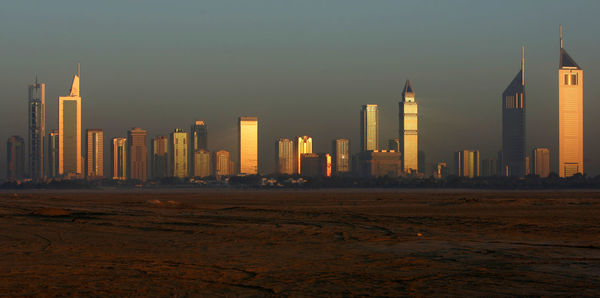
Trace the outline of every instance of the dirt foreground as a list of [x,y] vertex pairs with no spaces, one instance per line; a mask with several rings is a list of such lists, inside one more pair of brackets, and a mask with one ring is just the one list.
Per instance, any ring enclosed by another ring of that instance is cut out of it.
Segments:
[[529,192],[346,190],[324,190],[320,191],[178,191],[27,193],[0,193],[0,293],[7,295],[46,296],[272,296],[392,296],[415,295],[425,296],[538,295],[600,296],[600,192]]

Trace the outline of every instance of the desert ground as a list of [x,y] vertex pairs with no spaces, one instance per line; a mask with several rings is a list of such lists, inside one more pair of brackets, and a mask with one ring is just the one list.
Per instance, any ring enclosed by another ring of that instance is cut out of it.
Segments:
[[236,190],[44,191],[0,193],[0,292],[4,295],[46,296],[303,296],[482,296],[519,295],[600,296],[600,191],[585,191],[369,190],[284,190],[278,191]]

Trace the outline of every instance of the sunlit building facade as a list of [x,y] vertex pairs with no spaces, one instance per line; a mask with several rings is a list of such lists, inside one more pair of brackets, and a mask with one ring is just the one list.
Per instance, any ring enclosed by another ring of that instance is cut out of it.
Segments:
[[418,162],[418,105],[415,100],[415,93],[409,80],[407,80],[402,95],[402,99],[399,104],[399,128],[400,150],[403,162],[403,171],[408,174],[418,171],[419,167]]
[[191,126],[190,133],[189,150],[190,154],[189,163],[190,172],[192,176],[196,176],[195,173],[195,165],[196,163],[194,159],[196,155],[195,152],[201,149],[208,150],[208,134],[206,122],[202,120],[198,120]]
[[559,177],[568,177],[578,173],[584,174],[583,129],[583,71],[570,56],[563,47],[562,30],[561,26],[560,39],[560,55],[558,75],[559,97]]
[[548,148],[534,148],[531,155],[532,159],[531,161],[533,174],[538,176],[544,178],[548,177],[550,173],[550,152]]
[[503,163],[502,167],[509,176],[514,176],[523,177],[526,173],[525,153],[526,137],[526,101],[524,71],[524,47],[522,51],[521,69],[504,91],[502,95],[502,141]]
[[215,176],[217,177],[230,176],[234,174],[233,171],[234,171],[233,162],[231,161],[230,152],[225,150],[219,150],[214,153],[214,167],[213,165]]
[[103,169],[104,163],[103,155],[104,151],[103,136],[103,131],[100,129],[87,129],[86,132],[86,179],[100,179],[104,177],[104,173]]
[[48,135],[47,144],[48,142],[47,167],[46,165],[47,173],[47,177],[55,178],[59,176],[59,141],[58,130],[52,130]]
[[379,142],[379,116],[378,105],[374,104],[368,104],[362,106],[361,111],[360,123],[361,131],[361,151],[371,151],[378,150]]
[[194,170],[193,177],[206,177],[210,176],[211,172],[211,166],[210,168],[211,163],[210,152],[203,149],[199,149],[194,152]]
[[111,175],[113,180],[127,180],[127,138],[117,137],[112,139],[111,144]]
[[147,149],[146,140],[147,134],[146,130],[139,128],[134,128],[128,131],[128,139],[127,143],[128,147],[128,175],[129,179],[133,179],[143,181],[147,181]]
[[28,86],[28,143],[28,173],[29,177],[35,180],[44,178],[45,174],[44,169],[45,161],[44,154],[45,148],[44,144],[45,134],[45,84],[37,82],[37,76],[34,84]]
[[151,174],[153,179],[159,179],[169,177],[169,158],[168,149],[169,139],[165,136],[157,136],[152,139],[151,150]]
[[251,175],[258,174],[258,117],[240,117],[238,123],[238,152],[239,174],[244,175]]
[[464,150],[462,151],[455,152],[454,156],[454,160],[455,174],[458,176],[471,178],[480,176],[480,156],[479,151],[475,150]]
[[69,96],[63,96],[59,97],[59,175],[69,178],[81,177],[83,173],[82,147],[81,106],[82,99],[80,95],[80,80],[79,63],[78,68],[77,75],[74,76]]
[[295,144],[294,145],[295,167],[297,174],[301,174],[301,168],[302,170],[301,161],[302,163],[301,154],[313,153],[313,142],[312,137],[306,136],[299,136],[294,139]]
[[350,172],[350,143],[348,139],[336,139],[333,143],[333,147],[332,149],[334,153],[333,156],[333,171],[337,174],[341,174]]
[[294,144],[293,140],[286,138],[279,138],[276,142],[276,172],[279,174],[291,175],[295,174],[294,167],[296,160],[294,153]]
[[170,172],[170,176],[180,178],[184,178],[188,176],[188,133],[181,129],[177,129],[170,134],[169,145],[170,160],[169,162]]
[[7,179],[11,181],[17,181],[22,180],[25,176],[25,156],[24,139],[19,136],[11,136],[7,141]]

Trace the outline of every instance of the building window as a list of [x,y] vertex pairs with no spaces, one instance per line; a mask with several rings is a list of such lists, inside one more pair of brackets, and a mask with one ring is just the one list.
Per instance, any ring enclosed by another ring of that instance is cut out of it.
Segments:
[[572,74],[571,77],[570,85],[576,85],[578,84],[577,80],[577,76],[576,74]]
[[566,74],[564,76],[564,85],[569,85],[569,76],[570,75]]

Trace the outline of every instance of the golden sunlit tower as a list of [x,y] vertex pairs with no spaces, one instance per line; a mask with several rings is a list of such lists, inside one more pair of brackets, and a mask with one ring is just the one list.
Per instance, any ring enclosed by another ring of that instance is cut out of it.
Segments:
[[168,147],[169,142],[167,136],[157,136],[152,139],[151,154],[151,163],[152,171],[151,169],[152,176],[154,179],[169,177],[169,161]]
[[538,175],[539,177],[544,178],[548,177],[550,172],[550,152],[548,148],[534,148],[532,152],[532,157],[531,161],[532,165],[532,171],[534,175]]
[[79,177],[83,174],[82,155],[82,144],[81,139],[82,135],[81,126],[81,110],[80,81],[80,66],[78,62],[77,74],[74,76],[69,96],[63,96],[59,97],[59,174],[68,177]]
[[48,177],[55,178],[59,176],[58,172],[59,156],[59,141],[58,130],[52,130],[48,135],[48,152],[47,175]]
[[170,176],[174,177],[183,178],[187,177],[188,173],[188,133],[181,129],[177,129],[170,134],[169,147],[170,159],[169,163],[170,171]]
[[239,117],[238,134],[238,150],[239,172],[240,175],[249,175],[258,174],[258,117]]
[[134,179],[142,181],[147,181],[147,150],[146,139],[147,131],[140,128],[134,128],[128,131],[128,155],[129,159],[128,164],[128,175],[129,179]]
[[502,95],[502,141],[503,163],[502,168],[505,168],[507,173],[512,176],[522,177],[526,175],[525,149],[526,137],[526,102],[524,72],[524,46],[522,50],[521,69],[513,79]]
[[29,177],[33,179],[41,179],[45,176],[44,167],[44,160],[45,117],[45,84],[38,83],[37,76],[34,84],[29,85],[28,108],[29,125],[28,142],[28,159]]
[[301,163],[302,159],[301,158],[302,154],[313,153],[313,142],[311,137],[307,136],[299,136],[295,138],[294,151],[294,155],[295,163],[294,167],[297,174],[301,174],[301,168],[302,170]]
[[294,175],[294,166],[296,161],[294,153],[294,144],[293,140],[286,138],[279,138],[276,142],[276,173],[281,174]]
[[339,174],[346,173],[350,171],[350,154],[349,147],[350,147],[348,139],[338,139],[333,142],[333,147],[334,157],[333,155],[334,173]]
[[205,177],[210,176],[211,171],[210,166],[210,152],[206,150],[202,149],[199,149],[194,152],[194,164],[195,162],[193,176],[196,177]]
[[469,177],[471,178],[480,176],[480,158],[479,151],[475,150],[465,150],[456,152],[454,157],[455,175],[463,177]]
[[418,171],[418,117],[418,106],[415,100],[415,93],[409,80],[407,80],[402,94],[402,99],[399,105],[399,128],[400,150],[403,163],[403,172],[411,174],[410,173]]
[[378,106],[375,104],[368,104],[362,106],[361,111],[361,119],[360,123],[361,129],[361,151],[373,151],[378,150],[379,140],[379,135]]
[[103,131],[100,129],[86,129],[86,177],[89,179],[98,179],[103,178],[104,174],[103,169],[104,162],[103,157],[104,150],[103,139]]
[[111,170],[112,180],[127,180],[127,138],[117,137],[112,139],[111,150],[111,157],[112,163]]
[[563,47],[562,26],[560,28],[560,55],[558,76],[559,96],[559,173],[560,177],[568,177],[578,173],[584,174],[583,153],[583,71],[570,56]]
[[218,177],[229,176],[233,174],[233,168],[231,165],[230,154],[228,151],[224,150],[220,150],[214,153],[214,166],[215,176]]

